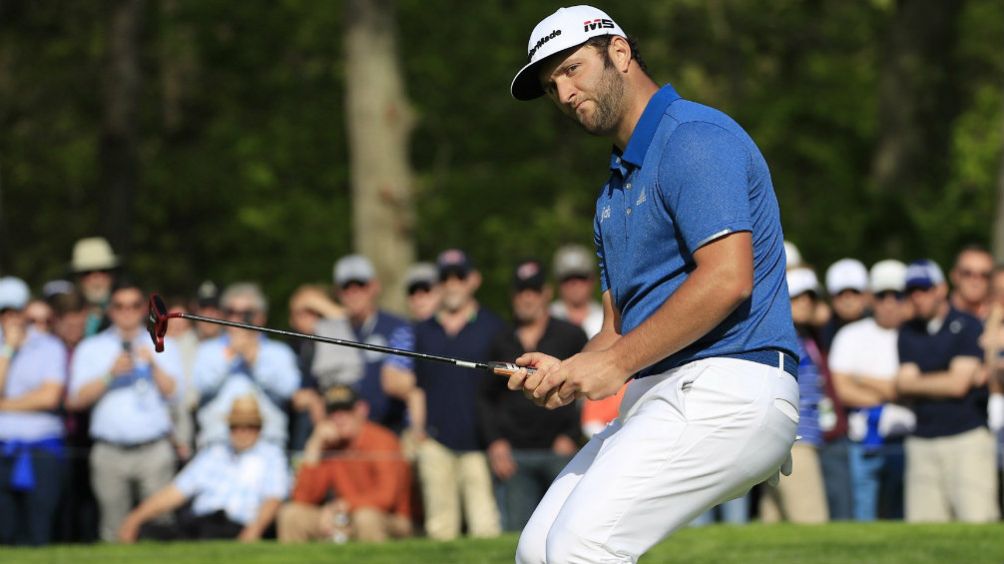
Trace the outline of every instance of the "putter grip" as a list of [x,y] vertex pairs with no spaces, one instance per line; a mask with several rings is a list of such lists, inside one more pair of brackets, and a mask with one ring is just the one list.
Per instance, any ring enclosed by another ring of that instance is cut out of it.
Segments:
[[507,362],[499,362],[489,362],[488,367],[494,374],[508,377],[519,371],[521,369],[525,368],[528,374],[533,374],[536,370],[530,367],[521,367],[513,363]]

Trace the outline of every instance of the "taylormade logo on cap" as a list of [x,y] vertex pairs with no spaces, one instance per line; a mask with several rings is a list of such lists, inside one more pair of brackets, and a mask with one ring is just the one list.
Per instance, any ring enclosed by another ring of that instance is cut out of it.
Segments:
[[582,5],[560,9],[537,24],[530,36],[527,47],[527,63],[516,75],[511,85],[511,93],[518,100],[529,100],[543,95],[543,90],[536,75],[536,68],[539,63],[548,57],[563,50],[580,45],[593,37],[608,35],[627,36],[613,19],[601,10],[590,6]]

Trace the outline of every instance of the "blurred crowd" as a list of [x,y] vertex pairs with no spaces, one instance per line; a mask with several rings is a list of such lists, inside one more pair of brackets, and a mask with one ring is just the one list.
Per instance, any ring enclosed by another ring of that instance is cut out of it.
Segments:
[[[278,341],[257,332],[176,318],[169,323],[164,351],[156,354],[146,328],[148,289],[136,285],[104,238],[80,239],[72,250],[67,279],[47,282],[35,293],[18,277],[0,277],[0,544],[232,538],[247,541],[274,537],[281,542],[382,540],[419,535],[446,541],[464,534],[485,537],[522,529],[552,480],[589,437],[616,418],[622,392],[603,401],[584,401],[551,411],[537,408],[499,377],[461,367],[303,340]],[[830,520],[989,521],[999,520],[1004,413],[1004,271],[982,247],[961,249],[947,276],[933,260],[883,260],[870,267],[848,257],[818,272],[787,242],[787,279],[799,345],[800,423],[789,475],[711,510],[693,524],[755,520],[818,523]],[[535,349],[563,359],[580,351],[602,322],[594,252],[571,244],[547,261],[530,257],[512,267],[510,312],[501,317],[478,302],[481,273],[463,249],[446,249],[432,262],[409,267],[403,289],[383,287],[371,260],[361,255],[342,256],[334,264],[332,284],[303,284],[289,297],[287,326],[295,331],[474,361],[510,360]],[[259,325],[269,324],[269,299],[254,281],[219,286],[207,280],[190,295],[167,298],[169,310]],[[379,308],[381,292],[405,291],[408,319]]]

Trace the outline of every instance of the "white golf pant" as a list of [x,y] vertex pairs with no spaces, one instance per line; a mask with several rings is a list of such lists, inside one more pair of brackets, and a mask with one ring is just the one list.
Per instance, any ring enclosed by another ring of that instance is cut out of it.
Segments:
[[548,490],[521,535],[515,560],[520,563],[571,563],[634,562],[649,548],[714,505],[744,495],[752,486],[774,477],[787,458],[794,440],[798,419],[798,388],[795,379],[780,368],[732,358],[714,358],[696,361],[661,374],[633,380],[627,388],[618,419],[592,438],[564,469]]

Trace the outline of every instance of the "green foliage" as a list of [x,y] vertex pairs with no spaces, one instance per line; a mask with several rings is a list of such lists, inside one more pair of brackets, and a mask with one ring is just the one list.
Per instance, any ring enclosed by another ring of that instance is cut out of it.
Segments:
[[[217,1],[165,0],[147,4],[141,47],[143,81],[140,108],[139,177],[129,266],[141,280],[165,293],[189,293],[202,279],[262,281],[274,300],[283,301],[298,283],[329,280],[332,261],[351,250],[350,205],[343,93],[341,3],[298,0],[235,5]],[[945,262],[965,242],[988,242],[1001,148],[1004,11],[996,0],[970,0],[960,15],[954,57],[960,112],[950,125],[950,153],[929,156],[946,162],[949,177],[935,186],[903,189],[908,199],[878,191],[870,179],[878,125],[878,96],[883,40],[898,12],[894,2],[806,2],[794,0],[735,2],[600,2],[636,38],[654,76],[690,98],[726,110],[750,131],[770,163],[788,237],[798,243],[807,259],[821,268],[841,256],[857,256],[869,262],[894,254],[905,260],[924,254]],[[520,104],[509,97],[508,84],[523,60],[530,27],[561,3],[461,2],[454,0],[398,1],[399,46],[409,94],[418,116],[412,156],[417,178],[415,243],[420,258],[430,259],[447,246],[465,247],[486,273],[485,301],[504,310],[510,267],[521,256],[548,258],[559,245],[572,241],[590,245],[593,201],[606,175],[609,142],[585,135],[545,100]],[[108,2],[59,4],[19,1],[0,5],[0,268],[38,284],[63,275],[74,239],[107,232],[106,187],[98,185],[98,153],[103,111],[101,79],[110,13]]]

